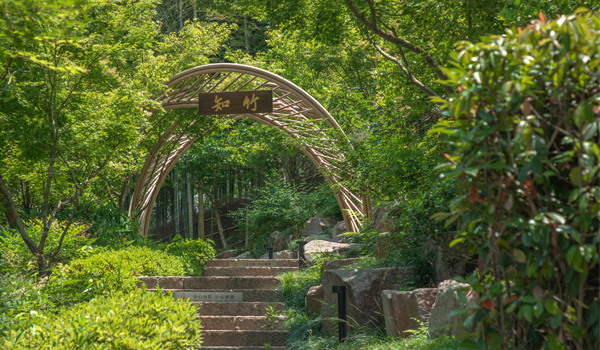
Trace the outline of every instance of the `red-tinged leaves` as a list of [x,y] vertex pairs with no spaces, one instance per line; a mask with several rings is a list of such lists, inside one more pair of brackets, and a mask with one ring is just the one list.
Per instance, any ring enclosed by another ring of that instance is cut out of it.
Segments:
[[558,236],[558,231],[554,230],[551,235],[551,241],[552,245],[554,248],[558,248],[557,238]]
[[470,190],[469,199],[473,204],[475,202],[477,197],[478,191],[475,185],[473,185]]
[[507,305],[511,302],[517,299],[519,297],[515,295],[513,296],[512,296],[507,299],[506,300],[504,303],[504,305]]
[[544,15],[543,12],[540,12],[539,15],[540,21],[542,24],[546,24],[546,20]]
[[488,299],[487,299],[481,303],[481,306],[486,309],[490,311],[493,310],[495,305],[494,304],[492,300]]
[[536,285],[533,290],[533,296],[537,299],[541,299],[543,296],[543,289],[538,285]]
[[529,115],[533,109],[533,108],[530,102],[529,103],[530,98],[528,98],[522,103],[521,108],[522,111],[525,116]]
[[479,271],[484,271],[485,268],[483,260],[480,258],[477,259],[477,264]]

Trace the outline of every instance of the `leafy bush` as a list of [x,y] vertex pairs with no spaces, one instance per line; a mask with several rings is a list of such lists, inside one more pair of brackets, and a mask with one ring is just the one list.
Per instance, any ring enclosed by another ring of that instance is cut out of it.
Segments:
[[[249,247],[251,252],[261,253],[266,245],[271,232],[277,230],[294,234],[300,232],[306,220],[321,210],[325,212],[331,212],[330,203],[324,199],[321,192],[312,194],[298,190],[281,179],[280,181],[268,183],[260,189],[255,200],[246,208],[238,210],[236,214],[238,224],[243,227],[247,227],[252,234],[249,238]],[[319,203],[324,204],[323,209],[312,200],[317,198]]]
[[[23,271],[33,271],[37,269],[37,263],[33,255],[27,247],[19,234],[14,230],[7,230],[0,233],[0,255],[5,261],[8,264]],[[78,222],[73,222],[68,228],[65,236],[63,240],[61,248],[54,258],[53,263],[66,263],[73,259],[82,255],[84,251],[84,247],[93,243],[93,239],[89,239],[86,225]],[[60,238],[68,223],[65,221],[55,220],[52,224],[46,240],[45,247],[45,252],[53,252],[58,246]],[[32,219],[24,223],[26,230],[29,235],[35,242],[39,242],[42,233],[43,227],[42,223],[40,219]]]
[[293,338],[288,339],[286,349],[293,350],[310,350],[317,349],[340,350],[359,350],[363,349],[376,350],[402,350],[406,349],[419,350],[437,350],[441,349],[450,350],[460,350],[464,349],[461,341],[454,338],[445,336],[434,339],[428,339],[428,333],[427,326],[423,325],[408,338],[396,338],[386,337],[381,334],[379,330],[367,330],[367,329],[351,332],[344,342],[339,342],[338,337],[328,337],[317,334],[313,336],[313,329],[316,328],[314,323],[309,322],[305,323],[314,327],[304,332],[305,336]]
[[135,289],[129,292],[119,292],[65,309],[55,315],[47,316],[32,313],[26,324],[20,329],[11,331],[6,338],[0,340],[0,348],[17,350],[23,349],[196,349],[201,346],[201,326],[197,319],[197,309],[187,302],[174,299],[172,295],[164,295],[160,293],[152,293],[139,289]]
[[169,254],[177,257],[184,263],[184,270],[186,275],[195,275],[193,276],[201,275],[204,270],[206,265],[206,261],[214,258],[216,254],[212,241],[196,240],[180,240],[167,245],[165,251]]
[[479,274],[469,277],[468,281],[481,296],[474,311],[464,322],[467,327],[476,325],[481,348],[504,348],[509,344],[515,349],[599,349],[599,257],[600,149],[598,142],[600,123],[600,14],[583,12],[578,15],[563,16],[547,24],[543,18],[526,29],[511,29],[503,36],[486,37],[480,44],[462,43],[456,67],[447,71],[451,83],[458,87],[459,93],[443,103],[449,119],[436,130],[446,134],[454,148],[444,169],[456,177],[462,188],[461,203],[453,207],[452,219],[461,218],[461,231],[453,244],[465,243],[473,253],[479,253]]
[[46,287],[49,293],[54,296],[55,302],[59,305],[92,299],[95,295],[105,295],[113,291],[129,291],[135,288],[137,280],[136,276],[153,276],[184,275],[185,271],[184,263],[178,258],[163,251],[144,247],[131,246],[123,249],[107,251],[84,258],[74,260],[69,264],[55,269]]
[[30,278],[12,269],[5,271],[0,271],[0,338],[9,330],[17,326],[19,322],[19,315],[30,312],[32,310],[39,310],[51,308],[51,304],[48,303],[39,286],[35,282],[35,278]]
[[83,220],[91,223],[89,228],[90,236],[94,238],[97,245],[105,246],[118,247],[122,246],[126,242],[141,242],[142,237],[139,233],[139,225],[137,221],[129,216],[127,213],[109,206],[104,206],[98,207],[92,203],[88,203],[88,207],[96,209],[93,211],[89,211]]

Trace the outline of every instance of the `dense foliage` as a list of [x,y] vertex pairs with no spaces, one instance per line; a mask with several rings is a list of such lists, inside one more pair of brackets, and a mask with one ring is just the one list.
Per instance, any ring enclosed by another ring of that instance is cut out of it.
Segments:
[[100,297],[88,303],[83,303],[71,308],[60,310],[56,315],[44,316],[33,311],[28,315],[22,330],[13,330],[6,338],[0,339],[0,347],[7,349],[72,349],[187,349],[192,350],[200,347],[202,341],[200,324],[197,320],[197,309],[185,301],[176,301],[173,296],[147,292],[141,288],[127,292],[119,292],[106,297]]
[[446,71],[451,81],[461,92],[443,103],[449,120],[441,122],[439,131],[448,135],[447,141],[453,146],[446,169],[449,175],[457,176],[462,190],[460,203],[453,208],[451,221],[460,218],[461,230],[453,245],[462,243],[479,256],[479,271],[467,280],[481,296],[473,313],[464,321],[467,328],[474,328],[481,343],[493,348],[510,346],[514,349],[590,349],[599,347],[599,269],[600,149],[598,145],[600,126],[600,15],[582,12],[546,23],[543,17],[525,29],[513,28],[504,35],[483,38],[481,43],[461,43],[455,67]]
[[[5,341],[23,339],[77,342],[83,347],[104,347],[107,334],[82,316],[93,308],[110,313],[97,299],[120,307],[117,297],[163,303],[159,296],[137,295],[136,274],[202,274],[206,260],[214,257],[214,247],[248,249],[255,255],[262,254],[274,229],[296,238],[308,217],[317,216],[341,220],[341,212],[321,169],[303,154],[300,144],[270,126],[223,116],[196,118],[194,110],[163,111],[153,98],[164,93],[164,82],[182,70],[212,62],[235,62],[267,69],[299,85],[331,113],[344,131],[331,151],[343,153],[348,162],[337,171],[341,184],[389,214],[383,223],[367,213],[362,230],[341,239],[364,244],[344,257],[364,256],[353,268],[411,265],[419,271],[411,281],[403,281],[403,289],[433,285],[435,261],[454,237],[452,248],[460,259],[479,262],[479,270],[467,279],[482,298],[465,323],[474,327],[480,348],[589,348],[598,347],[598,180],[599,60],[598,15],[590,11],[498,35],[513,26],[525,26],[542,11],[549,18],[574,12],[579,5],[598,11],[597,0],[458,0],[290,0],[268,1],[257,0],[23,1],[0,0],[0,335],[11,333]],[[400,343],[366,332],[341,345],[319,335],[319,319],[306,315],[303,300],[307,288],[320,282],[320,260],[312,268],[282,277],[284,298],[290,308],[291,348],[399,348],[457,347],[454,339],[427,341],[422,330],[411,339]],[[198,140],[169,174],[153,208],[151,240],[139,236],[138,213],[128,214],[128,203],[145,158],[169,125]],[[157,343],[134,340],[122,332],[133,323],[103,315],[98,320],[113,322],[120,346],[159,348],[162,336],[156,335]],[[435,167],[445,156],[451,161],[446,168],[453,176],[439,181]],[[196,346],[197,329],[172,344],[181,348]],[[62,326],[72,321],[81,338]],[[441,119],[437,129],[446,135],[427,132]],[[430,219],[437,218],[452,217],[447,224]]]

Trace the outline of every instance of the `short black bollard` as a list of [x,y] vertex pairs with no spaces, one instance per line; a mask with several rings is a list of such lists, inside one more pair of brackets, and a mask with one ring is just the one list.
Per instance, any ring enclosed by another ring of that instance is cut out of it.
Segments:
[[268,250],[268,257],[269,259],[273,259],[273,247],[269,247]]
[[304,246],[308,243],[304,241],[297,241],[298,247],[298,254],[299,264],[299,268],[304,268],[306,265],[305,261],[306,261],[305,253],[304,250]]
[[346,300],[346,286],[333,286],[332,292],[338,294],[338,316],[340,320],[338,324],[339,332],[339,341],[343,342],[347,336],[347,323]]

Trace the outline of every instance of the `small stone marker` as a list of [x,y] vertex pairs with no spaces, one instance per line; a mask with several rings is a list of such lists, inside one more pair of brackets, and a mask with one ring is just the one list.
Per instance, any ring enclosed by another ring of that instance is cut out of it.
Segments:
[[176,291],[172,293],[176,299],[187,298],[191,301],[196,302],[243,302],[243,292],[226,292],[228,291],[210,292],[197,291],[189,292]]
[[255,260],[247,259],[249,260],[245,260],[231,261],[229,263],[229,267],[278,267],[278,265],[277,260],[271,260],[265,261]]

